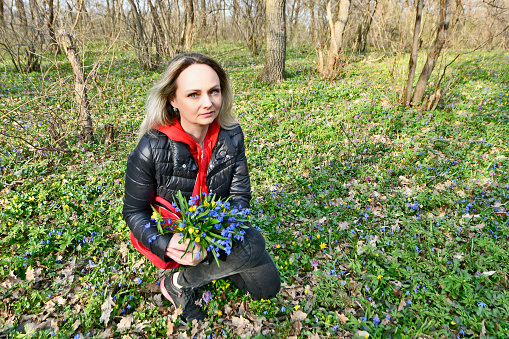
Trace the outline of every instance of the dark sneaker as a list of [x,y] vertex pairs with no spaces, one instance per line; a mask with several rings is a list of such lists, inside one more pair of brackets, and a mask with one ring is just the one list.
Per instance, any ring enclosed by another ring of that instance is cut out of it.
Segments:
[[187,288],[184,287],[180,289],[176,288],[172,282],[174,273],[172,273],[160,281],[160,289],[163,295],[172,303],[175,308],[181,308],[182,310],[181,319],[185,322],[192,322],[192,320],[204,320],[205,315],[201,308],[196,303],[199,297],[199,289]]

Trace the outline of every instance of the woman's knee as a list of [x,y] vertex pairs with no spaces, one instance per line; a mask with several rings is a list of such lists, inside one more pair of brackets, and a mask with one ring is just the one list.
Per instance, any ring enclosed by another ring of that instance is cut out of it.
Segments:
[[251,229],[246,229],[246,232],[244,241],[249,243],[249,249],[250,253],[249,266],[253,266],[257,264],[263,257],[266,251],[265,244],[265,240],[262,234],[254,228],[249,228]]
[[272,279],[272,283],[267,286],[264,290],[264,299],[270,299],[276,297],[276,296],[279,292],[281,287],[281,281],[278,273],[277,277],[274,277],[274,279]]
[[257,300],[262,299],[270,299],[276,297],[280,290],[281,286],[281,282],[279,274],[275,266],[273,271],[272,269],[271,272],[267,272],[267,276],[264,280],[263,285],[259,286],[256,292],[251,290],[251,295],[253,299]]
[[250,292],[254,300],[255,299],[270,299],[275,297],[279,293],[281,286],[281,281],[278,269],[277,268],[267,251],[265,251],[263,256],[258,265],[253,268],[249,277],[253,280],[250,284]]

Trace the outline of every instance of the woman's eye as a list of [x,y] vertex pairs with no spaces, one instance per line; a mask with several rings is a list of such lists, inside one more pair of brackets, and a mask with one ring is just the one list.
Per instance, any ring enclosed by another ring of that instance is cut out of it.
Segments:
[[216,94],[220,93],[220,91],[216,89],[215,89],[211,91],[212,94]]
[[188,97],[192,97],[193,98],[197,96],[197,94],[196,93],[192,93],[188,95]]

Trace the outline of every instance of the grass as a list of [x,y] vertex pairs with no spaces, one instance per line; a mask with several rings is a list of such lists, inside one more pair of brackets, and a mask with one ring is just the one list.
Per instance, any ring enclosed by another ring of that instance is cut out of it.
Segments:
[[[183,326],[166,301],[162,301],[156,283],[162,273],[153,267],[129,244],[129,232],[121,216],[124,172],[128,152],[135,147],[135,132],[142,119],[146,92],[162,71],[140,71],[130,50],[107,55],[90,92],[97,138],[95,144],[83,144],[71,133],[76,122],[70,71],[64,59],[40,74],[20,75],[8,70],[0,74],[0,111],[13,119],[5,121],[4,132],[13,134],[0,140],[0,300],[0,333],[8,337],[117,337],[122,336],[153,338],[184,332],[193,337],[278,337],[299,336],[341,337],[358,336],[406,338],[429,337],[476,337],[501,338],[509,336],[509,305],[507,260],[509,192],[508,157],[509,127],[507,51],[469,53],[451,68],[458,81],[443,103],[433,112],[404,108],[393,100],[397,81],[393,66],[406,63],[397,56],[388,56],[375,62],[353,60],[336,81],[324,82],[314,71],[314,55],[290,48],[287,63],[288,78],[284,83],[265,86],[255,79],[264,62],[263,56],[253,57],[233,43],[218,46],[200,46],[197,50],[217,57],[229,72],[235,95],[235,111],[244,129],[253,191],[253,223],[264,230],[269,252],[279,268],[284,285],[277,299],[256,301],[242,294],[225,279],[203,287],[213,295],[211,301],[203,305],[209,321],[194,328]],[[53,147],[47,130],[52,123],[67,143],[67,152],[34,149]],[[118,133],[114,144],[104,147],[101,126],[113,122]],[[90,66],[98,55],[96,51],[84,59]],[[30,147],[19,136],[30,142]]]

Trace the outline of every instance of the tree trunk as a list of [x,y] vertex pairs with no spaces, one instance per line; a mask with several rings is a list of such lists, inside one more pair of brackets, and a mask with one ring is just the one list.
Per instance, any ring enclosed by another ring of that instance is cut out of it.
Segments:
[[358,51],[363,52],[365,51],[367,43],[367,36],[368,36],[373,19],[378,7],[379,1],[375,0],[374,8],[373,8],[372,12],[369,12],[369,8],[368,7],[368,12],[363,22],[359,27],[360,28],[357,43]]
[[416,104],[421,102],[430,77],[442,49],[446,42],[447,35],[447,31],[449,27],[449,19],[448,14],[449,0],[440,0],[440,17],[435,41],[432,48],[427,57],[426,62],[422,70],[417,83],[412,100],[412,104]]
[[[185,50],[186,26],[187,28],[187,11],[185,10],[186,8],[184,7],[183,17],[182,20],[182,24],[179,32],[180,34],[180,38],[179,45],[181,50]],[[182,5],[186,6],[186,2]],[[176,22],[180,23],[180,19]],[[183,2],[189,0],[182,0]],[[180,12],[180,8],[178,8],[179,13]]]
[[163,30],[162,29],[157,10],[153,4],[152,5],[152,0],[148,0],[148,2],[150,9],[150,13],[152,17],[153,22],[157,37],[156,48],[158,55],[163,55],[167,53],[167,41]]
[[343,34],[349,17],[351,0],[341,0],[337,19],[334,23],[331,7],[331,0],[329,0],[327,6],[327,12],[331,35],[330,47],[325,68],[322,74],[323,78],[331,79],[336,76],[339,67],[340,53],[343,41]]
[[[184,41],[185,35],[184,37],[185,27],[185,12],[184,15],[184,23],[182,26],[180,25],[181,19],[180,7],[179,0],[174,0],[174,10],[176,14],[176,19],[174,25],[173,25],[176,29],[175,33],[176,39],[176,44],[175,42],[176,48],[175,47],[176,53],[181,53],[183,49]],[[168,18],[168,22],[171,23],[173,22],[171,18],[172,17]]]
[[422,12],[424,4],[424,0],[417,0],[415,24],[411,55],[409,61],[409,65],[408,78],[405,92],[404,105],[409,106],[412,94],[413,84],[415,74],[415,70],[417,61],[418,51],[420,32],[421,28]]
[[147,69],[151,69],[153,65],[152,64],[150,53],[145,38],[145,34],[141,20],[141,18],[136,5],[133,0],[128,0],[132,10],[135,22],[137,29],[138,36],[142,51],[141,60],[141,64],[142,68]]
[[55,19],[54,10],[54,4],[53,0],[47,0],[48,16],[47,21],[47,25],[51,42],[51,44],[56,50],[57,54],[60,54],[60,49],[56,38],[54,26]]
[[32,20],[32,24],[35,29],[33,30],[34,38],[34,43],[37,42],[41,48],[42,50],[42,46],[44,43],[44,37],[43,33],[44,21],[39,9],[39,7],[35,0],[29,0],[29,4],[31,13]]
[[186,13],[187,17],[185,29],[185,43],[184,47],[187,53],[190,51],[193,43],[193,38],[194,14],[194,9],[193,0],[186,0]]
[[315,3],[313,0],[309,0],[307,3],[308,8],[310,13],[310,30],[311,36],[314,42],[317,43],[317,33],[315,15]]
[[166,54],[172,58],[175,54],[175,47],[173,41],[173,37],[169,22],[171,22],[172,8],[168,2],[168,6],[163,9],[163,1],[156,1],[158,9],[161,14],[161,18],[160,20],[162,24],[163,29],[163,33],[166,38]]
[[286,0],[267,0],[266,7],[266,23],[267,45],[266,63],[264,68],[259,75],[259,79],[264,82],[269,83],[283,81],[284,77],[286,53],[286,33],[285,10],[285,6]]
[[0,26],[4,26],[5,22],[4,15],[4,5],[3,0],[0,0]]
[[291,28],[291,34],[289,34],[290,40],[291,41],[293,41],[293,37],[295,36],[295,27],[296,27],[298,23],[301,6],[301,0],[295,0],[295,4],[293,12],[293,17],[291,21],[290,20]]
[[79,121],[82,135],[85,141],[93,141],[93,125],[89,107],[90,105],[87,96],[86,83],[84,69],[72,40],[70,34],[62,30],[59,34],[63,48],[72,67],[74,75],[75,83],[76,104],[77,104],[79,115]]
[[110,123],[106,123],[104,126],[105,136],[105,145],[109,146],[110,145],[114,142],[115,136],[115,127],[114,125]]
[[201,18],[200,29],[204,29],[206,25],[207,17],[206,2],[205,0],[201,0],[200,3],[200,14]]
[[[16,68],[21,72],[27,74],[31,72],[40,70],[40,56],[36,54],[36,48],[35,48],[37,37],[36,39],[37,29],[29,29],[27,15],[23,1],[24,0],[15,0],[17,11],[21,28],[20,32],[23,37],[20,47],[18,47],[16,56],[18,60]],[[26,65],[21,64],[26,61]]]
[[290,9],[289,13],[288,18],[287,32],[289,40],[291,41],[291,39],[293,28],[293,21],[295,8],[296,2],[298,0],[293,0],[293,3],[292,1]]
[[105,36],[108,36],[110,42],[112,37],[113,37],[114,23],[113,12],[114,14],[114,1],[111,2],[111,4],[110,4],[110,0],[106,0],[107,10],[107,20],[105,20],[106,31],[105,32]]
[[20,18],[20,22],[23,29],[26,29],[27,25],[27,17],[25,7],[23,1],[24,0],[15,0],[15,3],[19,18]]
[[238,25],[239,17],[239,0],[233,0],[233,8],[232,17],[233,25]]

